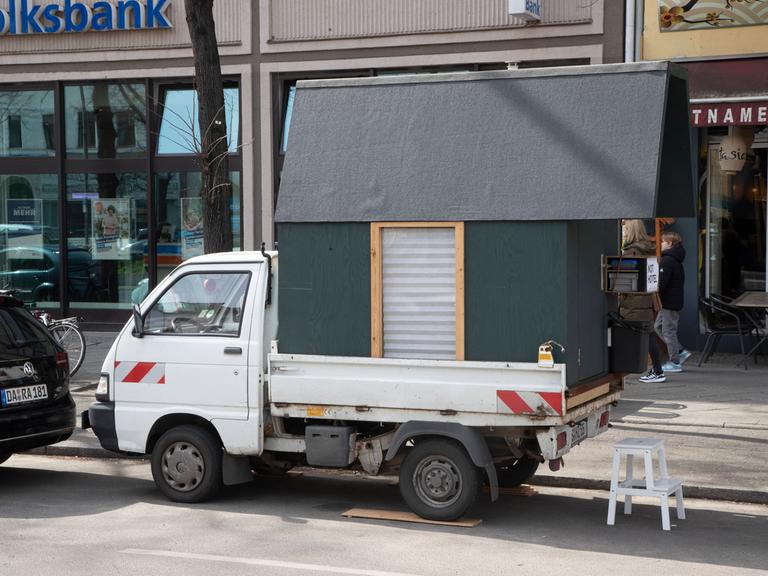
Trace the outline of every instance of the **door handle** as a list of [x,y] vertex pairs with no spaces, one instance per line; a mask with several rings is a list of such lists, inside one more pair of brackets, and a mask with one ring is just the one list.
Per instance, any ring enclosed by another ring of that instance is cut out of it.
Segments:
[[225,346],[224,351],[225,354],[238,355],[242,354],[242,348],[240,347],[226,347]]

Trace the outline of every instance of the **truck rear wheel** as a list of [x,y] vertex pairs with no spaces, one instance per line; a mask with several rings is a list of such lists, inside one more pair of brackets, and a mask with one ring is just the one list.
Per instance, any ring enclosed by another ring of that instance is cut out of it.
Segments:
[[460,518],[471,506],[477,498],[480,484],[479,472],[462,446],[451,440],[435,439],[418,442],[405,456],[399,475],[401,495],[413,512],[426,519],[442,521],[451,521]]
[[498,483],[500,487],[517,487],[531,479],[534,475],[539,465],[538,461],[534,459],[526,457],[496,465]]
[[173,501],[188,503],[200,502],[208,499],[217,493],[222,483],[222,449],[220,444],[208,431],[196,426],[185,425],[173,428],[162,435],[154,447],[152,454],[152,472],[155,483],[164,495]]

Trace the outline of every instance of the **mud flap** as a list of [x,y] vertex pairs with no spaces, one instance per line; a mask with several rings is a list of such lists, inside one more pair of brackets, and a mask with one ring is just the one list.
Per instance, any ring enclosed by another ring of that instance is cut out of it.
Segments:
[[251,468],[250,460],[246,457],[235,457],[224,453],[222,461],[222,480],[225,485],[235,485],[249,482],[253,480],[253,474]]

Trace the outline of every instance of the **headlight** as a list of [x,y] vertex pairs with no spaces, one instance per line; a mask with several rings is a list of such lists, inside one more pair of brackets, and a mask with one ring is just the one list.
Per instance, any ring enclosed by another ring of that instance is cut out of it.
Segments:
[[109,374],[101,373],[99,381],[96,390],[95,394],[95,398],[99,401],[109,401]]

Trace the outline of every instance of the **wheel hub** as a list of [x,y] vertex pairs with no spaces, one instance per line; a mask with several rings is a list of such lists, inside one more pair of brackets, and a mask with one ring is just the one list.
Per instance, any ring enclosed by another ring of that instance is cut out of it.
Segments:
[[454,463],[445,458],[428,457],[421,461],[416,468],[414,475],[414,483],[417,493],[422,500],[434,507],[448,506],[457,499],[461,491],[461,475]]
[[202,481],[205,471],[205,464],[202,455],[196,447],[188,443],[177,442],[169,446],[163,455],[162,466],[164,476],[169,485],[176,490],[184,492],[192,490]]

